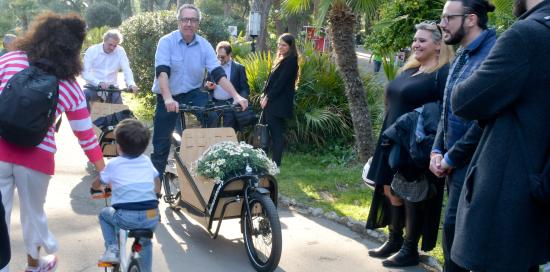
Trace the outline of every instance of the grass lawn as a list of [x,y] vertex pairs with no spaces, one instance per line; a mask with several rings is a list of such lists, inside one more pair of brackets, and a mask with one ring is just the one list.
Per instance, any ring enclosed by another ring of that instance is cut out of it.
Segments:
[[[360,221],[366,221],[368,214],[373,192],[370,188],[364,185],[361,176],[363,165],[349,166],[344,166],[337,163],[331,163],[327,156],[323,156],[299,153],[284,153],[281,172],[277,177],[280,193],[288,197],[293,198],[298,202],[309,206],[323,208],[325,212],[330,211],[334,211],[340,216],[347,216]],[[438,259],[440,263],[443,263],[443,254],[441,246],[441,227],[437,246],[429,254]]]

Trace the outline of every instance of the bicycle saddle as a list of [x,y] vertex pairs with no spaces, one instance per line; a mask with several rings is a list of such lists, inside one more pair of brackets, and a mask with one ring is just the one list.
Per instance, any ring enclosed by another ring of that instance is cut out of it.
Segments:
[[152,231],[148,229],[135,229],[129,231],[128,237],[135,238],[147,238],[151,239],[153,236],[153,231]]

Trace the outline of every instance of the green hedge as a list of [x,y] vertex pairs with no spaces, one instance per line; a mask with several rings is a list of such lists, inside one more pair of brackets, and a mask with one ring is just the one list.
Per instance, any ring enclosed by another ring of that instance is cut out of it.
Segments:
[[177,22],[174,11],[159,11],[143,13],[125,20],[120,27],[120,29],[124,36],[124,47],[127,53],[136,83],[139,87],[141,91],[136,96],[135,102],[130,105],[137,116],[143,119],[151,120],[154,112],[155,104],[155,98],[151,90],[155,75],[154,58],[158,42],[161,37],[177,29]]
[[91,5],[87,10],[85,18],[86,18],[86,22],[89,28],[95,28],[105,26],[114,27],[118,27],[121,23],[121,15],[117,7],[109,3],[103,2],[98,2]]

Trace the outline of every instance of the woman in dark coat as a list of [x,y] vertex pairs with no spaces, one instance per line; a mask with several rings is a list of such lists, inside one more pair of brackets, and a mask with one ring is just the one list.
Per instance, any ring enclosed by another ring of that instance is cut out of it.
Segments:
[[456,219],[456,226],[451,259],[461,266],[473,271],[538,271],[538,265],[550,261],[550,208],[537,204],[530,195],[530,174],[541,173],[550,153],[550,49],[550,1],[539,1],[538,5],[532,7],[508,30],[501,35],[486,60],[474,74],[456,87],[451,100],[452,109],[456,115],[471,120],[478,120],[485,128],[468,170],[459,201]]
[[280,167],[284,145],[283,134],[284,132],[286,119],[292,117],[294,103],[295,85],[298,74],[298,55],[295,42],[295,38],[289,33],[285,33],[280,36],[278,40],[278,49],[277,56],[275,63],[267,81],[261,101],[261,106],[264,111],[264,116],[270,132],[272,143],[272,158],[279,168]]
[[[431,180],[437,188],[437,195],[430,199],[417,203],[405,202],[392,192],[390,185],[395,173],[388,164],[388,158],[382,144],[382,133],[402,115],[411,111],[427,103],[438,101],[442,99],[448,71],[448,64],[454,55],[452,47],[445,45],[442,38],[442,32],[435,24],[427,23],[416,24],[417,31],[412,44],[413,53],[396,78],[389,83],[386,89],[386,96],[387,106],[383,126],[369,172],[367,177],[376,183],[376,186],[366,227],[371,230],[389,225],[389,240],[379,248],[369,251],[369,256],[385,258],[392,256],[382,263],[386,266],[403,266],[416,265],[418,261],[418,255],[417,246],[420,236],[424,236],[422,249],[426,251],[431,250],[436,244],[440,210],[443,193],[443,182],[439,182],[432,176]],[[407,224],[407,238],[403,239],[403,226]]]

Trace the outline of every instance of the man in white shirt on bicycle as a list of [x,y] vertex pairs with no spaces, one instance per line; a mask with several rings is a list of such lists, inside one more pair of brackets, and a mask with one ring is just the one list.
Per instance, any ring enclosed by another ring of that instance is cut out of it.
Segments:
[[[135,94],[139,89],[135,83],[132,71],[129,65],[129,60],[123,47],[119,45],[123,39],[122,34],[117,29],[112,29],[103,34],[103,42],[98,44],[93,45],[86,50],[84,58],[84,67],[82,75],[87,83],[105,90],[111,86],[118,88],[117,74],[121,69],[123,71],[126,84]],[[89,109],[90,102],[100,100],[96,90],[84,89]],[[116,104],[122,104],[122,99],[119,92],[115,92],[111,94],[110,102]]]

